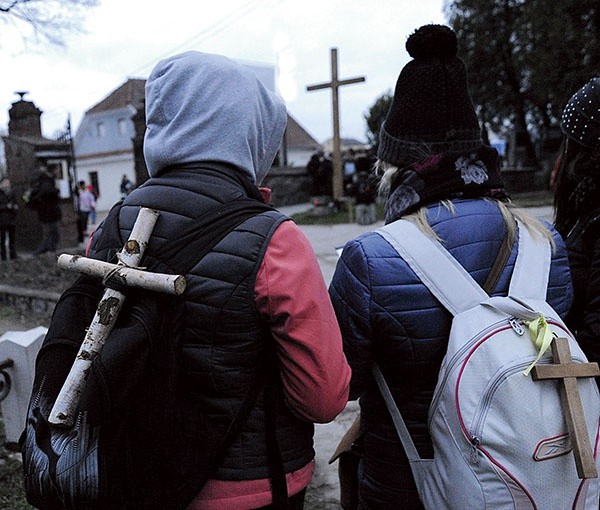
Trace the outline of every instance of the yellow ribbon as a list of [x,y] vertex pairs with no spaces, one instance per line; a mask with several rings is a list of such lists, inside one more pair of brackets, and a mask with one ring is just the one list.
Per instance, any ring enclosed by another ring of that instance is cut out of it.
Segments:
[[552,341],[554,338],[554,334],[550,328],[544,316],[540,315],[538,318],[529,321],[525,320],[524,322],[528,327],[531,338],[539,352],[536,358],[523,373],[526,377],[550,346]]

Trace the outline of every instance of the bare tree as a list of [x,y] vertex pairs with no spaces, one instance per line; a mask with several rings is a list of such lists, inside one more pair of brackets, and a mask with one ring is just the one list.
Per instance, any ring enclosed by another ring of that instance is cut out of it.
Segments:
[[21,36],[26,44],[40,44],[49,43],[54,45],[63,46],[65,34],[72,32],[78,32],[82,30],[81,24],[87,10],[98,5],[100,0],[0,0],[0,21],[13,26]]

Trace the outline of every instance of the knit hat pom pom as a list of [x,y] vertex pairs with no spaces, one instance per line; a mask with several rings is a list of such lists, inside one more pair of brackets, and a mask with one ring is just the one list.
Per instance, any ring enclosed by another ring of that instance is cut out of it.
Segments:
[[458,48],[457,38],[453,30],[445,25],[424,25],[415,31],[408,39],[406,43],[406,49],[410,56],[415,59],[421,59],[436,58],[447,59],[456,57]]

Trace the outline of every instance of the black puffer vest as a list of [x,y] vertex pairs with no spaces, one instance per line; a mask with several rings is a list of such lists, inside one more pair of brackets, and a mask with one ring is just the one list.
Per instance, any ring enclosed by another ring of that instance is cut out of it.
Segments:
[[[255,383],[257,370],[266,370],[266,360],[275,348],[266,318],[259,316],[254,300],[255,280],[273,232],[287,218],[276,210],[251,217],[227,235],[201,260],[186,275],[185,307],[183,341],[183,360],[186,384],[198,403],[198,412],[218,429],[231,422],[251,385]],[[148,181],[129,195],[122,206],[119,221],[122,239],[127,239],[141,205],[159,211],[160,215],[147,250],[149,255],[176,238],[178,233],[210,209],[245,195],[249,185],[238,172],[220,166],[212,168],[196,168],[189,166],[173,168]],[[215,477],[226,480],[260,479],[269,477],[264,405],[262,391],[239,437],[234,441]],[[276,418],[276,432],[285,472],[291,472],[304,466],[315,456],[312,445],[313,425],[296,417],[285,405],[280,383],[277,387]]]

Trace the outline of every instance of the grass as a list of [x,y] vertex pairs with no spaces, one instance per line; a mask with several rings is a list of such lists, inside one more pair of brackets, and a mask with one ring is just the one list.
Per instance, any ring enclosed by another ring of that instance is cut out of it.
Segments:
[[4,429],[0,413],[0,510],[32,510],[32,507],[27,503],[23,487],[22,472],[22,464],[20,460],[20,455],[11,448],[6,447]]
[[[344,224],[350,222],[350,216],[347,208],[348,204],[344,204],[339,211],[333,211],[328,214],[316,215],[310,211],[299,213],[292,215],[293,220],[299,225],[321,225]],[[377,220],[383,220],[384,216],[384,204],[376,203],[376,216]]]

